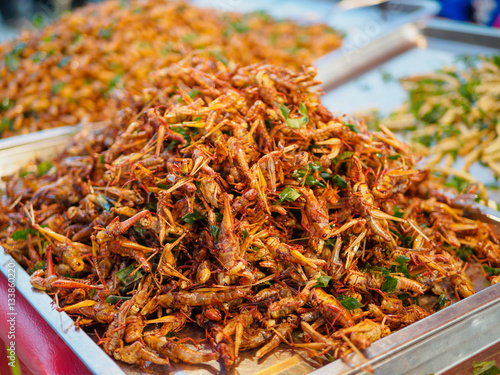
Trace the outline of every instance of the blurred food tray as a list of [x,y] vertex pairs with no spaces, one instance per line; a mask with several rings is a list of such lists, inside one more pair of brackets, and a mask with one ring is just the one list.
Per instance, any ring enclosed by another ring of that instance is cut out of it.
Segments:
[[[295,20],[300,23],[325,23],[342,32],[345,36],[342,47],[325,55],[315,62],[320,72],[333,61],[344,61],[344,57],[354,51],[362,51],[375,40],[382,39],[402,26],[435,15],[439,10],[439,5],[433,0],[423,0],[416,3],[410,0],[391,0],[379,5],[345,10],[331,1],[314,0],[310,1],[290,0],[283,1],[269,0],[246,1],[242,0],[191,0],[192,3],[198,6],[224,11],[231,11],[243,13],[262,10],[279,19],[287,18]],[[0,150],[31,143],[35,145],[50,138],[67,135],[75,131],[72,126],[67,126],[4,139],[0,139]],[[328,83],[335,83],[328,79]]]

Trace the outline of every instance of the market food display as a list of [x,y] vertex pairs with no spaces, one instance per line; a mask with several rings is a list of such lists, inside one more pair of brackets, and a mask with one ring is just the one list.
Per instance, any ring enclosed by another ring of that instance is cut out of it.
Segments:
[[[456,180],[478,185],[485,191],[484,183],[489,181],[482,181],[469,173],[472,165],[477,162],[487,166],[496,177],[500,177],[500,140],[499,136],[500,104],[500,55],[494,56],[465,56],[460,63],[428,74],[409,77],[401,80],[403,87],[408,92],[408,99],[404,106],[382,121],[383,124],[394,131],[409,130],[408,136],[413,142],[415,151],[429,158],[427,165],[447,175],[453,176]],[[460,169],[453,169],[452,164],[457,156],[464,158]],[[439,164],[444,160],[444,164]]]
[[339,47],[342,39],[337,32],[325,25],[302,25],[286,20],[278,21],[261,12],[245,14],[223,13],[214,10],[198,8],[185,2],[162,0],[136,1],[121,1],[115,0],[87,6],[64,16],[51,25],[31,32],[25,31],[15,40],[0,45],[0,138],[58,126],[107,120],[111,117],[109,103],[112,92],[117,88],[139,91],[147,85],[149,72],[168,66],[196,50],[208,50],[218,59],[244,65],[264,61],[294,68],[311,64],[317,58]]
[[[4,179],[5,188],[0,207],[0,245],[30,272],[33,287],[53,295],[58,308],[74,317],[78,326],[105,327],[99,343],[111,357],[130,364],[204,363],[218,359],[227,370],[238,365],[239,352],[253,349],[256,357],[263,358],[280,344],[305,351],[320,364],[359,349],[448,305],[452,294],[464,299],[475,291],[464,269],[468,261],[481,261],[492,283],[499,282],[500,240],[489,225],[465,218],[427,172],[414,168],[418,158],[385,127],[371,134],[363,122],[334,116],[322,106],[318,94],[309,88],[316,85],[314,67],[297,72],[264,63],[233,69],[207,56],[194,56],[153,74],[153,84],[139,94],[120,97],[118,116],[109,119],[109,125],[84,128],[62,154],[22,169],[18,174]],[[194,343],[185,337],[193,327],[202,327],[206,339]],[[432,303],[419,305],[424,296]]]

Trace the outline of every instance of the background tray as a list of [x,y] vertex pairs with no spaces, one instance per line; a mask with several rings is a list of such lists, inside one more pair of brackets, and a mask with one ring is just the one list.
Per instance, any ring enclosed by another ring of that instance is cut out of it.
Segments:
[[[301,23],[325,23],[341,31],[345,36],[342,47],[318,59],[315,64],[321,71],[333,61],[339,60],[343,61],[344,57],[354,51],[359,51],[365,48],[372,42],[383,38],[403,25],[429,17],[438,13],[439,7],[437,2],[430,0],[423,0],[416,3],[410,0],[392,0],[382,5],[344,10],[331,1],[314,0],[310,1],[290,0],[283,1],[273,0],[257,0],[253,1],[233,0],[191,0],[192,3],[201,7],[216,9],[222,11],[231,11],[243,13],[263,10],[278,19],[286,18],[295,20]],[[31,143],[36,143],[54,137],[67,135],[77,131],[77,127],[68,126],[35,132],[30,134],[0,139],[0,150]]]

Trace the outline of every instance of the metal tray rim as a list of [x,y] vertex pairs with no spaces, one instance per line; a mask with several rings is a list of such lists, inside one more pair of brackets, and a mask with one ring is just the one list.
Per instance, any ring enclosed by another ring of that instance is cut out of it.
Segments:
[[53,302],[49,295],[43,292],[34,290],[30,284],[29,277],[25,270],[9,255],[4,252],[4,248],[0,245],[0,271],[8,278],[8,264],[14,264],[16,277],[15,284],[16,290],[20,292],[23,296],[82,361],[93,373],[105,375],[112,374],[125,374],[120,368],[82,329],[78,329],[74,326],[74,322],[66,312],[57,312],[54,307]]

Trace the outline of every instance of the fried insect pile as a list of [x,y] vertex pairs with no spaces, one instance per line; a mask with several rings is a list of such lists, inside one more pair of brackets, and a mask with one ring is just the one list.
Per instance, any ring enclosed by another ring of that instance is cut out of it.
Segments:
[[220,61],[233,61],[244,65],[265,61],[293,68],[312,64],[315,59],[339,47],[342,39],[337,32],[325,25],[301,25],[291,21],[279,21],[262,12],[244,14],[224,13],[211,9],[202,9],[181,1],[159,0],[136,0],[126,1],[113,0],[90,5],[66,15],[52,25],[32,32],[24,32],[16,40],[0,45],[0,138],[58,126],[71,125],[85,121],[101,121],[110,119],[109,102],[114,88],[140,90],[147,86],[147,76],[150,71],[168,66],[195,50],[209,50]]
[[[314,68],[304,68],[299,74],[273,65],[253,65],[232,70],[218,61],[195,57],[155,74],[154,86],[135,96],[122,96],[121,113],[106,127],[85,128],[62,154],[51,161],[25,168],[17,175],[6,178],[0,217],[0,241],[5,250],[29,270],[33,287],[57,296],[58,307],[74,317],[79,326],[102,324],[106,330],[99,341],[105,351],[116,359],[132,364],[181,362],[203,363],[218,359],[227,370],[237,365],[240,352],[255,349],[255,357],[262,358],[282,342],[292,348],[302,348],[322,364],[326,357],[343,357],[354,348],[365,349],[374,341],[416,321],[447,305],[451,293],[463,298],[475,293],[460,256],[479,259],[493,271],[500,265],[500,241],[486,224],[466,219],[433,185],[427,172],[414,169],[415,159],[387,128],[370,134],[363,122],[336,117],[323,107],[312,86],[316,85]],[[195,347],[182,338],[185,330],[200,326],[207,336]],[[418,305],[420,297],[434,294],[435,304],[426,309]]]

